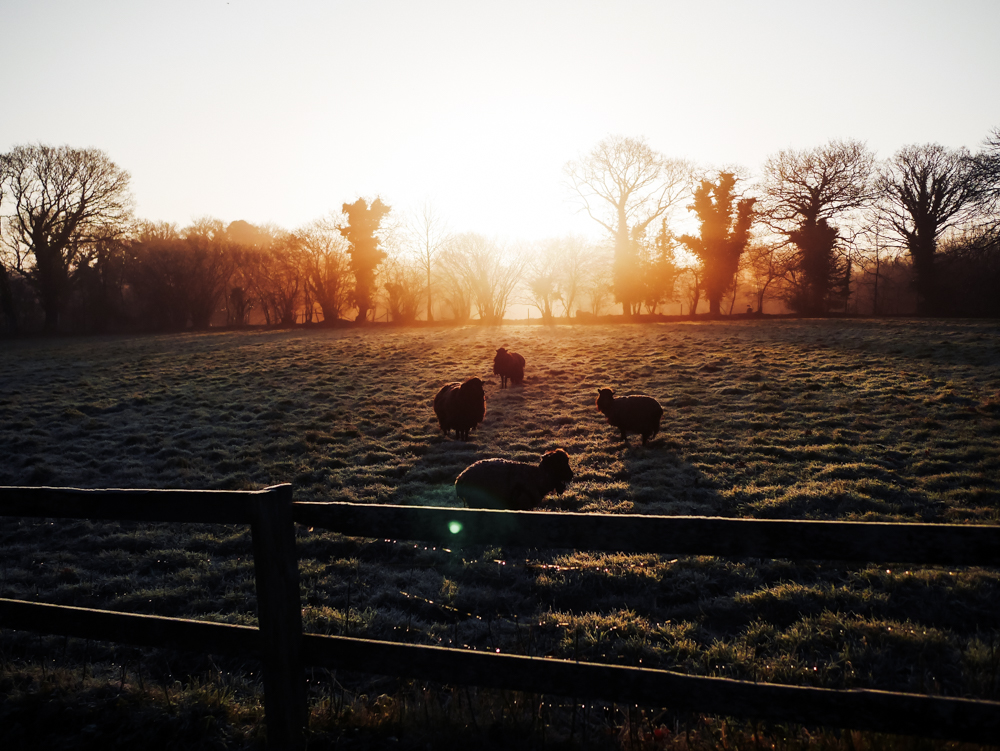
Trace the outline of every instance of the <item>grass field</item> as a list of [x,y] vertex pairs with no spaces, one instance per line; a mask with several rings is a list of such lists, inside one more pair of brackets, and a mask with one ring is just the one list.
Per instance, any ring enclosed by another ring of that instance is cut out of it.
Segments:
[[[577,478],[545,510],[995,524],[1000,522],[1000,323],[977,321],[763,320],[606,326],[259,331],[162,336],[35,340],[0,342],[0,485],[179,488],[255,488],[291,481],[297,500],[456,506],[454,479],[469,463],[488,456],[534,461],[557,446],[568,451]],[[300,528],[298,542],[306,625],[310,631],[668,668],[688,673],[840,688],[862,687],[1000,699],[1000,576],[996,570],[830,564],[513,549],[435,550],[411,543],[361,540]],[[249,748],[261,738],[256,665],[3,631],[0,635],[0,729],[12,748],[29,747],[51,711],[68,718],[62,747],[113,747],[117,737],[154,748],[168,733],[190,733],[184,748]],[[0,519],[0,597],[253,624],[255,604],[249,534],[241,527]],[[530,747],[572,738],[597,747],[713,747],[727,737],[798,746],[879,747],[878,737],[756,727],[674,717],[654,710],[569,712],[558,704],[380,678],[311,673],[314,748],[385,743],[421,749],[433,727],[464,744]],[[593,405],[599,387],[655,396],[666,410],[659,436],[648,445],[625,445]],[[441,384],[473,375],[486,379],[487,417],[468,443],[443,437],[430,403]],[[526,384],[502,391],[491,373],[493,351],[502,344],[526,356]]]

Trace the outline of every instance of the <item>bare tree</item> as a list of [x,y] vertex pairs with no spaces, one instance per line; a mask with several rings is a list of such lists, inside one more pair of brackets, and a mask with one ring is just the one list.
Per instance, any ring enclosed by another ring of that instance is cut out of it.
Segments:
[[560,261],[557,279],[558,290],[564,313],[567,318],[571,317],[574,306],[581,297],[589,267],[602,262],[600,250],[581,236],[571,234],[556,241]]
[[[687,302],[689,311],[689,315],[693,316],[697,314],[697,310],[703,291],[703,282],[700,267],[692,265],[681,268],[677,276],[677,281],[681,282],[681,289],[679,293],[682,297],[682,301]],[[683,298],[686,294],[686,300]]]
[[936,287],[935,260],[939,240],[943,233],[969,221],[982,206],[984,193],[977,171],[977,163],[966,148],[950,150],[938,144],[905,146],[881,167],[875,186],[883,199],[881,215],[890,231],[902,239],[913,261],[917,294],[917,313],[923,316],[940,312]]
[[296,323],[305,285],[302,242],[299,237],[276,226],[255,227],[244,222],[230,224],[229,233],[240,246],[244,274],[251,287],[267,324],[286,325]]
[[416,318],[424,289],[422,264],[414,263],[409,259],[396,255],[385,261],[380,270],[381,283],[386,295],[385,299],[388,312],[394,322],[408,324],[412,323]]
[[992,130],[983,143],[983,151],[976,156],[977,172],[977,179],[982,188],[986,202],[985,209],[992,218],[994,232],[1000,229],[1000,126]]
[[307,225],[296,232],[301,244],[301,256],[305,286],[311,299],[320,306],[325,321],[336,321],[344,316],[349,307],[349,294],[353,283],[347,241],[340,232],[341,216],[332,214]]
[[442,256],[442,260],[455,280],[460,281],[476,309],[480,319],[491,324],[501,324],[515,290],[522,280],[527,261],[525,254],[509,250],[496,241],[474,233],[466,233],[453,237]]
[[609,248],[596,248],[598,252],[594,259],[593,263],[589,264],[582,280],[581,293],[588,303],[587,309],[589,313],[596,316],[601,314],[607,306],[613,303],[614,297],[614,290],[612,268],[612,259],[613,251]]
[[885,303],[888,275],[897,273],[899,266],[898,261],[904,249],[897,240],[885,236],[885,227],[883,222],[878,222],[877,214],[859,236],[859,249],[853,256],[854,262],[860,271],[860,275],[855,282],[859,290],[859,302],[870,303],[870,314],[874,316],[884,315],[888,311]]
[[652,222],[663,216],[678,204],[687,191],[691,169],[689,164],[681,160],[668,159],[648,146],[645,140],[616,135],[605,138],[588,154],[567,164],[564,170],[570,186],[589,216],[607,230],[614,239],[614,284],[616,300],[622,304],[625,315],[630,316],[637,313],[643,299],[642,276],[640,268],[638,241]]
[[95,149],[75,149],[68,146],[19,145],[3,156],[3,175],[6,196],[12,203],[13,212],[8,221],[8,240],[18,260],[18,266],[39,295],[44,312],[44,328],[52,332],[58,327],[61,310],[68,300],[81,254],[85,246],[96,238],[123,233],[131,216],[132,200],[129,188],[130,174],[120,168],[102,151]]
[[432,273],[440,253],[447,244],[451,235],[446,223],[430,202],[425,202],[420,209],[408,218],[405,229],[407,241],[414,251],[426,280],[427,321],[433,321],[433,305],[432,296],[433,292]]
[[[0,311],[3,315],[4,324],[0,330],[6,330],[13,333],[17,331],[18,318],[12,290],[11,279],[13,268],[9,264],[7,250],[2,243],[3,235],[2,216],[0,216]],[[0,154],[0,207],[3,207],[4,188],[7,178],[7,162],[6,155]]]
[[860,142],[834,140],[824,146],[805,151],[785,150],[768,159],[763,168],[763,215],[771,228],[780,233],[796,247],[795,262],[787,271],[792,290],[788,301],[799,313],[824,314],[834,302],[847,274],[847,265],[836,251],[841,229],[832,220],[869,203],[872,197],[871,179],[875,156]]
[[553,319],[553,306],[562,297],[559,282],[561,274],[560,240],[551,240],[539,244],[533,249],[525,266],[525,284],[530,304],[538,308],[544,322],[551,323]]
[[764,304],[769,290],[781,282],[785,274],[785,263],[779,251],[777,244],[765,242],[754,242],[748,246],[745,256],[746,260],[745,275],[751,288],[753,296],[756,302],[756,313],[763,313]]
[[135,293],[141,322],[145,328],[178,330],[190,327],[197,329],[207,328],[220,303],[225,297],[238,260],[221,221],[213,219],[201,219],[179,233],[173,225],[165,223],[140,222],[134,229],[132,238],[127,247],[128,260],[127,277],[130,289]]

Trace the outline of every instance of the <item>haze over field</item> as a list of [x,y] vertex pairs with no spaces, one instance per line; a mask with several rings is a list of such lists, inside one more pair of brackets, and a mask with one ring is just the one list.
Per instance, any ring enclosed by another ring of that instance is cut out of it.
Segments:
[[932,142],[974,149],[1000,120],[1000,103],[992,93],[1000,66],[1000,5],[992,1],[845,3],[832,7],[791,3],[562,2],[489,4],[384,2],[368,4],[304,2],[283,6],[241,0],[169,3],[19,3],[2,0],[5,105],[0,115],[0,152],[30,142],[100,148],[132,175],[138,216],[183,226],[202,216],[297,227],[360,195],[381,197],[402,212],[431,199],[455,228],[533,240],[570,232],[600,234],[563,187],[563,165],[612,132],[646,137],[659,152],[709,165],[741,164],[752,171],[777,150],[813,148],[833,138],[859,138],[884,158],[905,144]]

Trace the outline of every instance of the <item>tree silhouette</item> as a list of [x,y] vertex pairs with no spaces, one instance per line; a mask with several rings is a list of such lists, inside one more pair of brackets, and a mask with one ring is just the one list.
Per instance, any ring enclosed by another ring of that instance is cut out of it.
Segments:
[[763,169],[764,215],[771,228],[784,235],[796,248],[796,257],[789,266],[789,304],[800,313],[818,315],[826,313],[832,304],[835,293],[840,292],[847,274],[847,265],[836,253],[840,230],[831,222],[835,217],[866,205],[872,198],[871,181],[874,157],[861,142],[835,140],[822,147],[806,151],[784,150],[767,160]]
[[121,169],[102,151],[95,149],[75,149],[68,146],[20,145],[2,156],[5,193],[13,204],[13,212],[7,223],[13,249],[19,260],[19,268],[38,294],[44,311],[44,329],[51,332],[58,327],[60,314],[70,295],[81,256],[89,242],[121,233],[131,216],[132,201],[129,189],[130,174]]
[[320,305],[325,322],[338,321],[349,305],[350,259],[348,252],[349,244],[340,232],[333,215],[315,221],[296,232],[302,243],[302,259],[307,291],[313,300]]
[[[527,259],[522,253],[511,253],[496,241],[474,233],[466,233],[453,236],[441,259],[448,272],[459,284],[458,294],[452,294],[454,304],[469,300],[474,305],[481,321],[493,325],[501,324],[512,297],[524,275]],[[454,307],[456,318],[460,318],[460,308]]]
[[737,200],[734,191],[737,179],[734,173],[720,172],[717,183],[703,179],[694,192],[694,203],[689,207],[698,217],[701,229],[699,236],[683,235],[680,239],[699,260],[702,267],[701,278],[704,292],[709,302],[711,315],[720,315],[721,298],[733,284],[739,265],[740,258],[748,246],[750,229],[754,216],[753,208],[756,198],[744,198]]
[[434,287],[432,280],[432,271],[442,250],[451,236],[444,220],[431,203],[425,202],[418,211],[410,216],[405,229],[410,245],[415,249],[418,260],[426,279],[425,289],[427,309],[426,313],[427,321],[434,321],[433,312],[432,295]]
[[982,152],[976,156],[977,178],[984,192],[984,196],[986,200],[985,211],[993,216],[994,231],[1000,230],[1000,216],[997,211],[1000,207],[1000,126],[992,130],[983,143],[984,148]]
[[352,300],[358,309],[357,321],[364,321],[373,307],[373,297],[375,289],[375,272],[380,263],[387,257],[377,234],[383,219],[390,211],[390,207],[377,198],[369,205],[365,199],[359,198],[354,204],[343,204],[342,208],[348,219],[348,224],[340,228],[340,232],[350,243],[348,251],[351,258],[351,268],[355,276],[355,287]]
[[938,144],[909,145],[898,151],[883,167],[876,182],[876,188],[884,199],[881,214],[891,230],[904,241],[913,262],[917,295],[917,314],[932,315],[940,312],[935,263],[939,239],[944,232],[970,219],[980,206],[983,195],[975,161],[966,149],[949,150]]
[[614,289],[616,300],[623,305],[623,312],[627,317],[638,313],[645,296],[645,289],[640,251],[642,238],[648,226],[675,206],[686,191],[691,167],[686,162],[668,159],[650,148],[644,140],[620,136],[611,136],[604,139],[587,155],[566,165],[565,170],[570,186],[580,199],[588,215],[606,229],[614,239]]

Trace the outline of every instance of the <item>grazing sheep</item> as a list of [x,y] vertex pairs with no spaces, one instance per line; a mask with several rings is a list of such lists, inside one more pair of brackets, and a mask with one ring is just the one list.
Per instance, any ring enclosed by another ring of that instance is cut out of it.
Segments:
[[538,465],[501,459],[481,460],[469,466],[458,477],[455,484],[457,495],[467,507],[506,510],[529,510],[540,505],[544,497],[552,491],[561,494],[573,477],[567,453],[561,448],[544,454]]
[[515,352],[509,352],[506,348],[502,347],[496,350],[493,368],[493,374],[501,376],[501,389],[506,388],[508,377],[513,385],[519,385],[523,383],[525,362],[524,357]]
[[596,401],[597,409],[606,415],[609,424],[620,429],[623,440],[627,441],[627,433],[639,433],[642,437],[642,443],[645,444],[658,433],[663,410],[659,403],[651,396],[635,395],[615,398],[613,390],[609,388],[599,389],[599,395]]
[[435,396],[433,406],[441,428],[447,437],[451,429],[455,429],[457,439],[468,441],[470,431],[483,421],[486,411],[483,381],[477,377],[471,377],[462,382],[447,383]]

